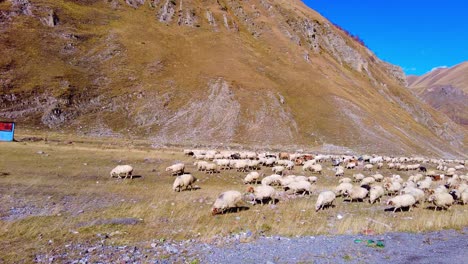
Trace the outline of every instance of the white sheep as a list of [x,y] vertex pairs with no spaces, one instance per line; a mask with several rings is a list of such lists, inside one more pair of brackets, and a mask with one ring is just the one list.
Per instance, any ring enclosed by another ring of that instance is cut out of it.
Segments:
[[371,176],[375,179],[376,182],[381,182],[384,178],[384,176],[380,174],[375,174]]
[[358,201],[361,200],[361,201],[367,197],[369,191],[366,189],[362,187],[358,186],[352,186],[354,187],[349,190],[347,190],[344,192],[344,196],[346,196],[350,198],[351,202],[356,201],[354,200]]
[[221,193],[215,201],[213,205],[211,210],[213,215],[224,212],[225,210],[233,208],[237,208],[242,201],[242,194],[237,191],[232,190]]
[[248,184],[257,183],[258,179],[260,178],[260,174],[257,172],[251,172],[247,174],[243,181],[245,183],[243,184]]
[[397,209],[401,209],[403,207],[409,207],[409,210],[411,210],[411,208],[416,202],[415,198],[412,195],[408,194],[402,194],[404,195],[399,195],[394,197],[387,202],[387,205],[395,206],[393,212],[395,213]]
[[350,178],[346,177],[341,179],[340,178],[339,183],[352,183],[352,180]]
[[371,171],[373,169],[373,165],[371,164],[366,164],[363,169],[363,170],[367,170]]
[[185,165],[182,163],[178,163],[176,164],[175,164],[166,168],[166,172],[168,171],[172,171],[172,175],[179,175],[184,173]]
[[363,178],[364,180],[365,176],[363,174],[359,173],[357,174],[353,174],[353,176],[354,182],[358,182],[362,181]]
[[235,165],[234,163],[234,167],[237,171],[242,172],[246,172],[248,170],[249,166],[249,162],[246,160],[236,160]]
[[388,194],[391,195],[395,194],[401,190],[402,189],[402,185],[397,181],[393,181],[384,184],[384,187]]
[[185,187],[186,191],[187,190],[189,186],[191,191],[192,187],[192,184],[196,182],[196,178],[193,175],[189,174],[184,174],[180,176],[177,176],[173,184],[173,190],[176,191],[180,192],[183,187]]
[[270,202],[274,202],[275,197],[276,193],[275,189],[273,187],[265,185],[261,185],[256,187],[249,186],[251,187],[248,187],[247,191],[253,193],[256,201],[258,200],[262,205],[264,200],[269,200]]
[[381,201],[381,197],[384,195],[384,191],[383,187],[379,185],[374,185],[376,186],[372,186],[369,192],[370,200],[368,201],[372,204],[376,202],[376,200],[379,200],[379,202]]
[[432,182],[432,178],[430,177],[426,177],[424,180],[417,182],[418,189],[419,188],[423,190],[428,190],[431,186]]
[[283,177],[280,175],[273,174],[273,175],[268,176],[262,179],[261,184],[264,185],[272,185],[279,184],[279,180]]
[[274,166],[272,169],[273,173],[277,174],[282,175],[282,174],[285,169],[285,167],[281,166]]
[[465,190],[465,191],[461,193],[461,200],[463,205],[464,205],[468,204],[468,190]]
[[404,187],[406,188],[402,189],[400,193],[403,194],[408,194],[412,195],[415,199],[416,203],[420,203],[424,201],[425,196],[424,191],[418,188],[414,187]]
[[318,211],[321,209],[323,209],[327,206],[332,206],[333,204],[334,199],[335,201],[336,195],[331,191],[324,191],[319,194],[315,207],[315,210]]
[[219,173],[217,164],[211,163],[209,163],[205,165],[205,172],[207,173],[211,173],[211,174],[215,173]]
[[129,175],[132,180],[133,176],[132,174],[133,172],[133,167],[129,165],[119,165],[112,169],[110,173],[110,177],[116,177],[121,178],[124,174],[125,176],[125,180]]
[[306,169],[309,171],[314,172],[321,174],[322,169],[322,165],[320,164],[315,164],[310,166]]
[[364,185],[369,185],[375,183],[376,179],[375,181],[375,178],[371,177],[364,177],[366,178],[362,179],[360,184],[361,186]]
[[432,195],[428,198],[428,202],[430,202],[434,204],[434,211],[438,208],[449,209],[450,207],[454,202],[453,196],[449,194],[444,192],[439,192],[441,193],[436,193]]
[[342,166],[338,166],[334,169],[335,171],[335,176],[338,177],[344,176],[344,168]]
[[313,184],[317,182],[318,178],[315,176],[311,176],[306,179]]
[[295,181],[290,183],[284,188],[286,192],[288,190],[295,194],[298,193],[302,192],[302,193],[304,196],[306,192],[310,195],[312,192],[312,185],[310,182],[306,181]]
[[198,171],[202,171],[206,170],[206,165],[209,163],[205,161],[197,161],[192,165],[197,166]]
[[337,196],[341,196],[342,195],[347,191],[351,190],[353,187],[354,186],[350,183],[343,182],[345,183],[340,183],[335,189],[335,193]]

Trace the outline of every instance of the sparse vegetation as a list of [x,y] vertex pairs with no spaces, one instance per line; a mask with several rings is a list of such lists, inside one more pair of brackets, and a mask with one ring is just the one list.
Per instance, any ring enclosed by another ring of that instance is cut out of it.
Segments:
[[[371,205],[367,203],[346,203],[339,197],[335,203],[336,207],[315,213],[314,206],[318,193],[289,200],[281,200],[276,205],[252,206],[248,210],[212,216],[209,209],[220,192],[230,189],[244,191],[245,185],[241,182],[246,173],[226,171],[216,174],[206,174],[195,170],[192,158],[183,155],[181,149],[153,149],[147,141],[84,138],[62,134],[41,135],[49,141],[2,143],[0,155],[0,170],[10,175],[0,177],[1,195],[1,219],[0,236],[1,258],[7,262],[16,262],[26,255],[31,259],[37,251],[53,250],[73,241],[95,241],[97,234],[121,234],[109,237],[108,242],[117,245],[125,245],[157,239],[177,240],[195,238],[208,241],[219,235],[223,236],[251,230],[255,234],[271,234],[287,236],[325,234],[338,234],[359,233],[366,229],[378,233],[394,231],[419,232],[449,228],[460,229],[468,225],[465,209],[462,205],[455,205],[448,211],[425,210],[426,205],[421,205],[409,212],[393,213],[384,211],[384,203]],[[174,178],[164,169],[175,161],[181,161],[190,165],[186,168],[199,179],[199,190],[176,192],[171,189]],[[108,172],[119,163],[131,164],[134,168],[134,180],[111,179]],[[338,181],[331,170],[324,170],[318,181],[319,189],[332,189]],[[136,224],[125,224],[114,219],[135,219]],[[383,170],[382,175],[388,175],[391,171]],[[345,171],[345,177],[350,177],[349,171]],[[407,177],[409,173],[403,172],[403,177]],[[343,219],[336,218],[339,213]]]

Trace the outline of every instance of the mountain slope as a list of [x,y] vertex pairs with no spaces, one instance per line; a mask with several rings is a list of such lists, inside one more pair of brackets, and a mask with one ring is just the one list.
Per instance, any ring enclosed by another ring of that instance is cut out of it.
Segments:
[[438,110],[444,113],[448,116],[455,122],[468,129],[468,62],[465,62],[450,68],[442,68],[436,69],[424,75],[417,78],[408,78],[408,87],[426,102]]
[[0,50],[7,51],[0,59],[1,92],[0,97],[0,117],[15,120],[26,126],[46,127],[91,135],[136,136],[151,138],[157,144],[247,144],[260,147],[275,146],[341,146],[359,151],[397,153],[422,153],[436,155],[464,155],[465,131],[415,97],[405,88],[406,80],[400,68],[381,61],[371,52],[301,2],[276,0],[223,1],[128,0],[124,1],[76,0],[40,1],[12,0],[0,2]]

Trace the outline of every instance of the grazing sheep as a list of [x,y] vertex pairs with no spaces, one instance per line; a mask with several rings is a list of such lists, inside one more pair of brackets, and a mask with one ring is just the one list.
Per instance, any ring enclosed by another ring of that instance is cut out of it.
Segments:
[[377,165],[377,169],[382,169],[384,165],[382,162],[379,162]]
[[248,171],[249,166],[249,162],[246,160],[236,160],[235,165],[234,163],[234,168],[239,172],[244,172]]
[[424,180],[417,182],[417,187],[423,190],[428,190],[431,186],[432,182],[432,178],[430,177],[426,177]]
[[335,194],[338,196],[344,195],[345,192],[351,190],[353,187],[354,186],[350,183],[346,183],[340,183],[335,189]]
[[310,195],[312,192],[312,185],[310,182],[306,181],[295,181],[290,183],[284,188],[286,192],[287,191],[289,190],[294,194],[302,192],[302,193],[304,196],[306,192]]
[[423,177],[425,177],[421,174],[415,174],[417,175],[413,175],[408,178],[408,181],[411,181],[416,183],[417,182],[423,180]]
[[273,175],[268,176],[262,179],[261,184],[264,185],[275,185],[279,184],[279,180],[283,177],[280,175],[273,174]]
[[198,171],[202,171],[206,170],[206,165],[209,163],[205,161],[197,161],[192,165],[197,166]]
[[319,194],[315,207],[316,212],[320,210],[320,209],[324,209],[326,206],[330,206],[333,205],[333,201],[335,200],[336,196],[332,191],[324,191]]
[[354,182],[358,182],[362,181],[363,178],[364,180],[365,176],[363,174],[359,173],[357,174],[353,174]]
[[409,210],[411,210],[411,208],[416,202],[415,198],[412,195],[408,194],[402,194],[404,195],[399,195],[394,197],[387,202],[387,205],[395,206],[394,207],[393,213],[395,213],[397,209],[400,209],[404,207],[409,207]]
[[318,178],[315,176],[311,176],[306,179],[313,184],[317,182]]
[[224,212],[226,210],[232,208],[237,208],[241,202],[242,200],[242,194],[237,191],[232,190],[221,193],[215,201],[212,207],[212,215],[213,215]]
[[465,190],[465,191],[461,193],[461,200],[463,205],[464,205],[468,204],[468,190]]
[[212,174],[215,173],[219,173],[217,164],[211,163],[209,163],[205,165],[205,172],[208,173]]
[[268,200],[271,202],[272,200],[274,203],[274,200],[276,192],[274,188],[270,186],[264,185],[260,185],[262,186],[252,187],[253,186],[248,187],[247,191],[254,194],[255,200],[258,201],[256,200],[260,201],[261,204],[263,204],[263,201]]
[[432,195],[428,198],[428,202],[430,202],[434,204],[434,211],[438,208],[449,209],[450,207],[454,202],[453,196],[448,193],[442,192],[438,193],[436,193]]
[[384,178],[384,176],[380,174],[375,174],[371,176],[375,179],[376,182],[381,182]]
[[350,162],[346,164],[345,168],[348,169],[354,169],[356,167],[356,163],[354,162]]
[[248,184],[257,183],[258,179],[260,178],[260,174],[257,172],[251,172],[247,174],[243,181],[245,183],[243,184]]
[[282,177],[282,178],[278,180],[279,184],[279,185],[284,186],[286,186],[292,182],[296,181],[295,180],[295,176],[291,175],[291,176]]
[[424,201],[425,196],[424,191],[418,188],[414,187],[404,187],[406,188],[402,189],[400,193],[403,194],[408,194],[412,195],[415,199],[416,203],[420,203]]
[[129,165],[119,165],[112,169],[110,173],[110,177],[116,177],[121,178],[123,174],[124,176],[125,174],[125,180],[129,175],[132,180],[133,176],[132,174],[133,172],[133,167]]
[[284,171],[285,167],[281,166],[274,166],[272,169],[273,173],[277,174],[282,175],[283,171]]
[[334,169],[336,170],[335,172],[335,176],[337,177],[344,176],[344,168],[342,166],[338,166]]
[[172,175],[179,175],[184,173],[185,165],[182,163],[178,163],[176,164],[175,164],[166,168],[166,172],[168,171],[172,171]]
[[303,176],[295,176],[294,179],[296,181],[308,181],[312,183],[313,182],[309,181],[309,177]]
[[373,185],[369,192],[369,196],[370,196],[369,202],[372,204],[376,202],[377,198],[381,203],[381,198],[384,194],[384,190],[382,186],[378,185],[375,185],[374,187]]
[[366,164],[363,169],[363,170],[367,171],[365,170],[371,171],[373,169],[373,165],[371,164]]
[[364,185],[371,185],[369,184],[375,183],[376,180],[372,177],[367,177],[363,179],[362,179],[360,184],[361,186]]
[[401,190],[402,186],[398,181],[391,181],[393,182],[386,183],[385,182],[384,187],[388,194],[391,195],[395,194]]
[[347,178],[343,178],[339,180],[339,183],[352,183],[352,180],[351,179],[346,177]]
[[309,160],[304,163],[303,166],[303,171],[307,171],[311,169],[310,168],[311,166],[316,164],[316,160],[314,158],[313,160]]
[[354,187],[349,190],[346,190],[344,194],[344,196],[348,197],[351,201],[351,202],[356,201],[360,201],[364,200],[367,196],[369,192],[368,190],[362,187],[358,186],[352,186]]
[[180,192],[183,187],[185,187],[186,191],[187,190],[189,186],[191,191],[192,189],[192,184],[196,182],[196,178],[190,174],[184,174],[180,176],[177,176],[173,184],[173,190],[176,191]]
[[310,166],[306,169],[312,172],[315,172],[321,174],[322,169],[322,165],[320,164],[315,164]]

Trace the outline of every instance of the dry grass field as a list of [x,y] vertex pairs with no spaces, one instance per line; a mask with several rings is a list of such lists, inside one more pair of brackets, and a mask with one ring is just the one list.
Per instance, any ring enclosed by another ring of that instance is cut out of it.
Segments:
[[[385,203],[371,205],[367,202],[355,203],[343,202],[342,198],[338,198],[334,207],[316,213],[314,207],[319,190],[328,189],[333,190],[339,180],[334,176],[329,163],[324,164],[324,173],[319,176],[316,193],[302,197],[283,196],[276,205],[245,205],[250,208],[239,212],[212,216],[210,212],[211,205],[220,192],[231,189],[245,192],[246,186],[241,182],[246,173],[231,171],[210,175],[195,170],[192,158],[183,155],[182,149],[152,149],[148,142],[117,139],[95,139],[59,134],[43,134],[34,136],[48,139],[36,142],[26,141],[0,144],[0,259],[7,263],[22,261],[31,262],[38,251],[53,251],[70,242],[98,240],[97,234],[113,234],[106,243],[127,245],[152,239],[169,240],[199,239],[206,242],[221,236],[250,230],[256,235],[272,235],[295,236],[319,234],[352,234],[370,230],[376,233],[392,231],[418,232],[451,228],[458,229],[468,226],[467,206],[455,205],[448,211],[427,210],[428,204],[421,205],[409,212],[385,212]],[[177,161],[184,162],[192,174],[197,178],[199,189],[177,193],[172,190],[173,177],[164,168]],[[118,164],[131,164],[135,169],[135,179],[118,179],[109,177],[109,171]],[[302,174],[302,167],[296,167],[292,173]],[[271,175],[271,168],[262,168],[265,175]],[[382,170],[383,176],[389,176],[394,171]],[[26,133],[17,136],[19,140],[31,136]],[[347,170],[344,176],[352,176],[356,171]],[[410,173],[398,171],[406,180]]]

